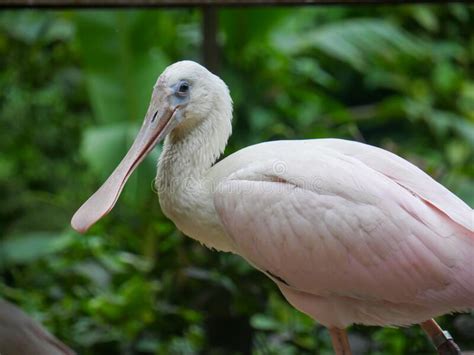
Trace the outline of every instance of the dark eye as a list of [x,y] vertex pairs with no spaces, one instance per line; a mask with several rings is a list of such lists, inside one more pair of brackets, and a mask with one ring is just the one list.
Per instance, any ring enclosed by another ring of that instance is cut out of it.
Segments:
[[187,82],[184,82],[180,83],[180,84],[178,88],[178,93],[182,95],[188,94],[187,93],[189,90],[189,84]]

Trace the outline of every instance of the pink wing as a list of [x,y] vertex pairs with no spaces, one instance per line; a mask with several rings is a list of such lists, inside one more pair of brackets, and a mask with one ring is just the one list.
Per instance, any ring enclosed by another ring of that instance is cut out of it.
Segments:
[[460,199],[417,167],[404,159],[392,153],[382,149],[357,142],[338,139],[322,139],[319,143],[323,146],[330,148],[359,160],[371,168],[383,174],[432,205],[444,213],[457,223],[463,226],[470,231],[474,231],[474,211]]
[[456,197],[417,168],[392,154],[363,144],[332,140],[314,140],[316,141],[274,142],[248,148],[246,153],[260,158],[233,174],[221,183],[214,196],[216,209],[227,232],[234,241],[239,253],[252,264],[272,277],[279,284],[304,293],[326,297],[337,296],[366,300],[419,304],[428,302],[442,304],[452,310],[474,307],[474,237],[469,225],[472,210]]

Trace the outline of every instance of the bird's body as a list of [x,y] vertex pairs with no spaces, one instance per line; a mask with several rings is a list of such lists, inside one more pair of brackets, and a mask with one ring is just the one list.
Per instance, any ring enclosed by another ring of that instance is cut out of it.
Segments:
[[[72,223],[77,230],[84,230],[112,208],[128,176],[154,144],[166,134],[166,139],[159,163],[156,184],[163,211],[184,233],[209,247],[238,254],[255,267],[273,279],[291,304],[331,329],[343,329],[352,324],[405,326],[422,322],[439,315],[474,308],[474,251],[473,210],[453,194],[409,162],[389,152],[366,144],[336,139],[267,142],[245,148],[216,163],[231,133],[232,106],[227,87],[219,78],[194,62],[179,62],[167,68],[158,81],[143,127],[130,151],[111,177],[77,212]],[[157,109],[157,101],[166,108]],[[161,118],[154,122],[159,112]]]
[[[376,325],[408,325],[421,322],[434,316],[474,307],[474,239],[469,229],[470,208],[416,167],[389,152],[365,144],[335,139],[268,142],[249,147],[239,151],[199,174],[180,172],[174,176],[165,176],[172,168],[160,165],[157,182],[174,181],[172,188],[158,187],[163,212],[187,235],[210,247],[239,254],[254,266],[268,275],[276,282],[285,296],[294,306],[327,326],[345,327],[354,323]],[[197,149],[182,155],[183,159],[193,159],[193,154],[201,154]],[[162,161],[166,161],[169,151],[166,142]],[[177,160],[172,162],[182,169],[186,163]]]

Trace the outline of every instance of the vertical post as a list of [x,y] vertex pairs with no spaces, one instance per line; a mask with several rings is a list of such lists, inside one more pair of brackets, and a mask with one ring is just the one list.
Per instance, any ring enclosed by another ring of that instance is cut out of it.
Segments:
[[208,5],[202,7],[203,20],[202,22],[203,44],[202,48],[203,52],[203,56],[204,64],[211,72],[217,74],[219,69],[219,50],[217,41],[218,21],[218,15],[216,6],[212,6]]

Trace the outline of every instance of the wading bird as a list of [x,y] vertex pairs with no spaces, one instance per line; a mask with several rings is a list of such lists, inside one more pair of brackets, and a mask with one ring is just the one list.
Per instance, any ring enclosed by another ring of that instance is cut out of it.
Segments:
[[432,318],[443,314],[474,309],[474,249],[473,210],[453,194],[411,163],[387,151],[361,143],[337,139],[325,139],[267,142],[245,148],[216,163],[231,133],[232,103],[228,88],[222,80],[194,61],[182,61],[169,66],[157,80],[143,124],[130,150],[104,184],[77,211],[71,222],[74,229],[83,232],[113,208],[126,181],[136,167],[161,139],[165,139],[163,151],[159,159],[156,183],[162,210],[183,233],[214,249],[236,253],[273,280],[291,304],[328,328],[336,354],[351,354],[345,328],[352,324],[404,326],[420,323],[438,348],[456,354],[456,347],[447,333],[440,329]]

